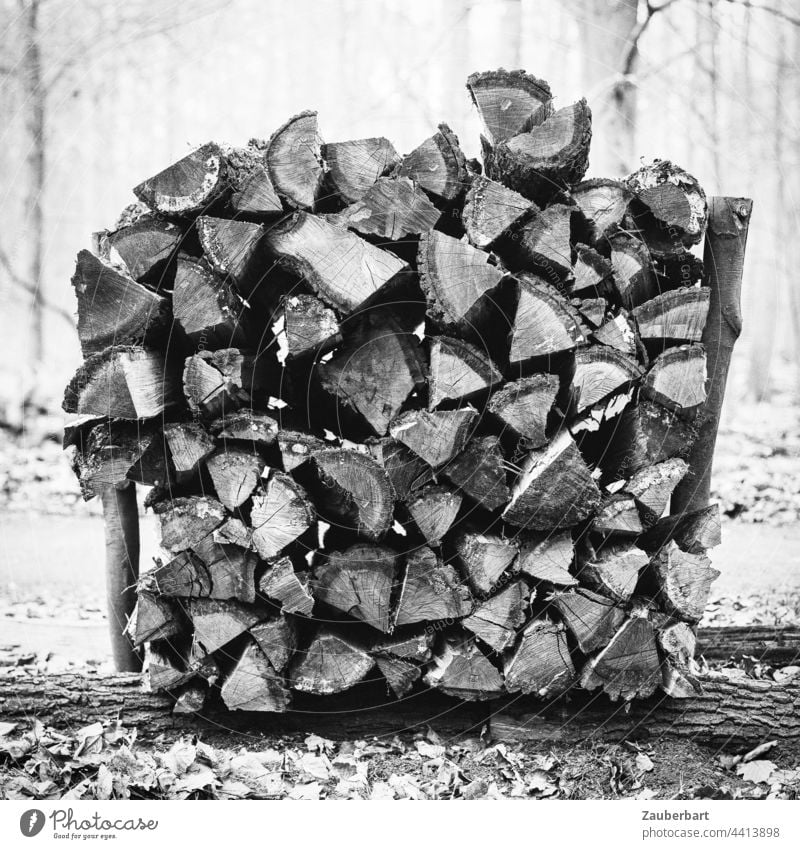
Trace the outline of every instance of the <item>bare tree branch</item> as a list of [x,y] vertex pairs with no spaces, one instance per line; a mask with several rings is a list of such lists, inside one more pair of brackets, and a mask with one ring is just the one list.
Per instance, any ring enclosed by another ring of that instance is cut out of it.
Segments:
[[782,9],[770,6],[752,2],[752,0],[723,0],[726,2],[756,11],[761,11],[770,14],[791,24],[800,27],[800,18],[791,15]]
[[642,22],[638,24],[631,34],[630,43],[623,62],[623,77],[627,77],[632,74],[638,53],[639,43],[651,20],[657,13],[665,10],[678,0],[666,0],[660,6],[655,6],[648,1],[646,8],[646,15]]

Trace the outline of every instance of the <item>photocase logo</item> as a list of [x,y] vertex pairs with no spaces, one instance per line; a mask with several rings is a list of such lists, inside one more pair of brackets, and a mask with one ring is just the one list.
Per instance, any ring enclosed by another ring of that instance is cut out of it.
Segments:
[[39,834],[43,828],[45,823],[45,815],[41,810],[35,809],[31,809],[24,812],[20,819],[20,829],[22,834],[27,837],[33,837]]

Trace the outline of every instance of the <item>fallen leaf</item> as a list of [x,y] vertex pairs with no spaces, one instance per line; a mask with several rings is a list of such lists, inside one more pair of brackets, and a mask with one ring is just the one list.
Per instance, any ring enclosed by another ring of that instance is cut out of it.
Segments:
[[649,756],[643,753],[638,753],[635,759],[636,768],[641,772],[649,772],[653,770],[654,766],[653,762]]
[[763,783],[768,784],[770,777],[776,768],[774,763],[768,760],[753,760],[746,763],[740,764],[737,768],[737,774],[741,776],[744,781],[751,782],[757,784]]

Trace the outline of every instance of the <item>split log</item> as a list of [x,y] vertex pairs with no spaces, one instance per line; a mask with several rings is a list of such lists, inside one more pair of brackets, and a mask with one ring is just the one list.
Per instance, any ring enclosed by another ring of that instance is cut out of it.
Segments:
[[632,495],[640,512],[643,522],[648,525],[654,524],[663,514],[667,508],[672,492],[686,473],[688,467],[685,461],[679,458],[673,458],[663,462],[641,469],[625,484],[624,491]]
[[212,454],[215,448],[215,441],[200,423],[190,422],[173,422],[164,425],[163,431],[172,461],[177,472],[181,475],[192,474],[197,471],[200,463]]
[[62,407],[66,413],[133,420],[155,417],[179,400],[180,393],[179,383],[168,368],[163,353],[136,347],[113,347],[88,357],[78,370],[66,388]]
[[548,83],[522,71],[508,71],[500,70],[471,74],[467,81],[467,88],[480,117],[484,132],[492,146],[524,132],[531,126],[532,120],[539,120],[549,112],[552,98]]
[[647,619],[640,615],[634,615],[626,620],[603,650],[588,662],[581,673],[581,686],[590,690],[602,687],[613,702],[621,698],[626,701],[636,698],[646,698],[652,695],[662,682],[661,667],[653,627]]
[[282,712],[288,708],[291,696],[282,679],[257,643],[251,643],[246,646],[242,655],[221,688],[221,698],[228,710],[234,710],[265,712]]
[[620,314],[604,324],[592,333],[592,340],[614,349],[630,357],[635,357],[637,353],[637,342],[636,335],[624,310]]
[[657,357],[644,377],[641,390],[643,395],[683,417],[692,417],[706,400],[705,384],[707,377],[705,348],[701,345],[685,345],[669,349]]
[[578,582],[570,572],[574,555],[574,544],[569,530],[546,535],[524,535],[521,540],[518,563],[519,571],[537,581],[543,581],[558,586],[569,587],[576,586]]
[[368,455],[355,451],[337,448],[315,452],[312,457],[321,484],[315,500],[322,515],[340,527],[353,528],[360,536],[377,541],[385,535],[393,521],[394,494],[386,471]]
[[416,682],[421,678],[422,670],[418,665],[395,657],[388,657],[377,655],[375,659],[378,669],[386,679],[390,689],[396,698],[403,698],[412,690]]
[[512,496],[506,481],[507,474],[505,462],[498,437],[494,436],[475,437],[459,455],[452,459],[443,469],[443,473],[452,484],[483,508],[490,511],[498,510],[508,503]]
[[424,460],[399,441],[389,438],[367,442],[371,454],[386,471],[398,501],[403,501],[409,498],[418,489],[433,481],[433,472]]
[[226,415],[252,402],[252,398],[262,389],[265,382],[263,362],[235,348],[213,351],[202,351],[186,359],[183,374],[183,390],[190,410],[211,419]]
[[283,331],[285,335],[287,356],[294,359],[308,355],[316,357],[337,346],[341,341],[340,325],[334,311],[326,306],[318,299],[310,295],[300,294],[287,297],[282,303],[279,314],[283,321]]
[[311,458],[314,451],[323,450],[327,447],[324,441],[312,435],[297,431],[287,430],[280,430],[277,437],[278,444],[281,455],[283,470],[288,473],[292,472]]
[[329,606],[364,622],[385,634],[394,629],[391,614],[391,594],[396,581],[398,555],[387,547],[364,543],[359,543],[342,552],[331,552],[323,563],[316,567],[312,584],[314,597]]
[[218,498],[229,511],[233,512],[248,500],[257,486],[264,463],[262,459],[257,453],[241,448],[226,445],[217,449],[211,456],[206,459],[205,464],[209,472]]
[[331,143],[322,145],[322,156],[328,169],[327,182],[339,198],[347,204],[352,204],[360,200],[380,178],[389,173],[399,162],[399,156],[389,140],[382,137]]
[[502,375],[487,356],[468,343],[461,340],[439,335],[432,340],[430,351],[430,368],[428,380],[429,399],[428,407],[431,411],[446,401],[460,401],[471,399],[502,381]]
[[525,621],[530,595],[530,591],[524,582],[519,580],[511,583],[494,596],[480,603],[469,616],[462,620],[462,625],[498,653],[502,652],[515,642],[518,628]]
[[572,266],[573,281],[571,285],[571,291],[575,294],[598,296],[606,293],[611,285],[611,280],[613,273],[613,268],[607,259],[591,247],[581,244],[575,244],[575,259]]
[[636,536],[642,532],[643,528],[636,502],[633,495],[625,493],[614,493],[602,502],[592,524],[592,530],[600,534],[623,535]]
[[230,206],[236,218],[241,216],[258,218],[273,217],[282,213],[283,208],[271,180],[264,155],[267,145],[264,141],[252,139],[246,148],[235,148],[227,151],[226,157],[228,174],[228,179],[231,185]]
[[719,505],[715,503],[699,510],[686,513],[680,513],[664,517],[656,522],[638,541],[647,550],[656,551],[673,539],[681,550],[701,555],[708,549],[715,547],[721,543],[721,523]]
[[216,273],[234,283],[239,291],[249,296],[260,277],[259,261],[261,257],[261,246],[265,231],[262,225],[238,220],[202,216],[197,219],[196,226],[205,259]]
[[233,412],[211,422],[209,427],[218,439],[244,443],[250,443],[254,452],[273,445],[276,441],[278,436],[278,423],[274,418],[266,414],[255,412],[251,409],[241,409]]
[[138,595],[135,609],[126,629],[134,645],[140,646],[147,642],[152,642],[176,636],[181,632],[183,625],[180,619],[178,609],[172,601],[147,591],[141,591]]
[[262,558],[267,559],[277,556],[291,543],[313,526],[316,520],[316,515],[302,488],[288,475],[272,469],[264,481],[263,492],[259,491],[253,496],[251,513],[252,539],[257,551]]
[[536,374],[504,385],[489,401],[488,410],[493,414],[515,435],[525,441],[527,447],[534,448],[542,446],[547,440],[546,434],[548,417],[553,407],[559,387],[559,381],[557,375],[543,374]]
[[195,641],[205,654],[210,654],[225,646],[265,617],[264,611],[257,607],[234,601],[222,601],[211,599],[191,599],[186,602],[186,609],[193,626]]
[[489,262],[490,255],[462,241],[434,230],[421,237],[417,260],[421,285],[429,301],[429,315],[444,326],[465,328],[479,323],[486,308],[486,299],[497,287],[503,277],[503,271]]
[[591,243],[596,245],[614,235],[621,227],[630,203],[633,198],[633,192],[622,182],[610,179],[601,178],[586,180],[573,187],[570,195],[580,210],[588,228],[588,235]]
[[653,265],[653,261],[645,244],[635,237],[625,232],[620,232],[610,238],[611,252],[611,262],[613,273],[613,284],[622,306],[630,310],[654,298],[659,294],[658,281]]
[[653,561],[653,567],[659,587],[659,599],[667,610],[679,618],[692,622],[699,622],[703,615],[710,592],[711,584],[721,573],[710,566],[710,559],[704,554],[693,554],[682,551],[674,542],[670,542],[659,551]]
[[244,549],[255,551],[255,547],[252,541],[252,530],[246,526],[240,519],[231,517],[212,532],[212,540],[221,544],[232,544]]
[[572,272],[571,221],[575,211],[573,207],[558,203],[550,205],[543,210],[535,213],[532,218],[521,226],[515,235],[513,252],[508,250],[509,258],[516,263],[513,267],[520,266],[525,269],[534,269],[550,284],[557,287]]
[[473,639],[448,639],[444,645],[441,653],[434,658],[434,666],[425,673],[424,681],[428,686],[439,690],[452,697],[467,700],[484,700],[496,698],[503,692],[503,680],[499,671],[478,648]]
[[459,146],[458,140],[447,125],[442,123],[435,134],[418,146],[415,150],[403,157],[397,169],[397,176],[409,178],[435,198],[445,202],[452,201],[465,190],[468,184],[468,174],[465,158]]
[[647,565],[650,558],[646,553],[633,545],[616,544],[602,547],[596,555],[579,566],[575,576],[591,589],[604,596],[618,602],[628,602],[636,589],[640,574]]
[[478,248],[487,249],[536,209],[534,205],[520,194],[495,181],[479,175],[474,178],[465,199],[462,219],[465,230],[471,243]]
[[571,303],[575,306],[580,314],[589,324],[593,328],[599,329],[604,322],[608,308],[605,298],[601,297],[594,298],[573,299]]
[[374,646],[373,651],[376,656],[385,655],[410,660],[420,663],[431,660],[435,638],[429,628],[407,636],[395,636],[383,639]]
[[518,645],[512,656],[506,661],[504,669],[506,689],[510,692],[533,693],[542,698],[551,698],[567,691],[574,684],[576,673],[568,648],[564,626],[541,620],[534,620],[525,629]]
[[152,507],[160,522],[161,534],[161,546],[174,554],[192,548],[207,536],[225,520],[226,516],[223,506],[216,500],[208,496],[187,496],[159,502]]
[[375,661],[365,650],[341,636],[329,630],[323,628],[316,635],[306,650],[297,653],[289,671],[289,681],[292,689],[319,695],[329,695],[347,690],[363,680],[375,665]]
[[78,306],[78,335],[84,357],[101,352],[109,346],[141,343],[156,344],[163,340],[170,328],[169,302],[165,297],[145,287],[128,275],[99,259],[87,250],[78,253],[75,272],[72,279]]
[[323,185],[325,173],[321,153],[322,140],[318,131],[316,111],[305,111],[293,117],[278,129],[271,137],[266,148],[265,159],[271,180],[278,195],[294,208],[313,210]]
[[425,193],[407,178],[381,178],[356,201],[341,212],[328,216],[329,222],[355,231],[364,236],[370,236],[396,241],[428,231],[437,223],[441,213],[431,202]]
[[206,349],[238,347],[246,344],[247,326],[244,303],[225,281],[217,276],[205,262],[180,257],[177,264],[172,299],[175,323],[181,328],[191,342],[202,343]]
[[460,531],[453,541],[454,549],[470,586],[477,595],[487,595],[496,587],[503,574],[514,561],[518,552],[518,544],[514,539],[504,538],[496,534],[482,532],[470,529]]
[[462,450],[470,434],[477,411],[468,405],[460,410],[440,411],[413,410],[403,413],[392,421],[389,428],[391,436],[404,444],[433,468],[443,466]]
[[675,289],[664,293],[636,308],[631,312],[643,341],[668,345],[672,344],[700,342],[708,313],[710,298],[710,290],[705,287]]
[[157,290],[169,287],[172,266],[185,237],[184,229],[178,225],[152,216],[145,216],[138,221],[103,234],[101,238],[101,255],[105,258],[109,258],[113,264],[117,256],[121,259],[129,275],[138,282],[145,283]]
[[[406,556],[406,568],[397,603],[395,621],[396,627],[422,622],[453,621],[469,614],[474,606],[472,595],[451,565],[442,562],[429,547],[420,547]],[[420,656],[421,661],[429,658]]]
[[325,301],[345,315],[365,308],[409,267],[394,254],[373,245],[352,232],[338,227],[319,217],[303,212],[266,231],[264,241],[273,256],[314,290]]
[[571,527],[588,518],[600,503],[600,492],[568,431],[563,431],[544,449],[531,451],[523,463],[522,469],[512,489],[512,498],[502,517],[512,525],[538,530],[546,530]]
[[518,297],[515,321],[510,336],[509,360],[512,366],[524,363],[533,358],[547,356],[572,350],[583,340],[576,314],[567,300],[552,287],[532,275],[521,274],[517,276]]
[[412,520],[428,544],[439,547],[443,538],[454,522],[462,503],[462,498],[459,493],[444,486],[428,486],[409,496],[406,505]]
[[227,171],[222,151],[216,144],[208,143],[195,150],[174,164],[138,185],[133,190],[137,197],[154,211],[167,216],[188,216],[203,212],[223,195],[227,189],[226,175]]
[[582,653],[588,654],[607,645],[612,638],[619,630],[625,618],[624,611],[616,603],[605,597],[580,587],[573,591],[553,593],[552,602],[564,622],[574,637]]
[[314,600],[307,582],[305,573],[296,572],[291,560],[287,557],[281,557],[268,563],[266,570],[259,580],[258,589],[263,595],[280,603],[282,612],[310,616],[314,605]]

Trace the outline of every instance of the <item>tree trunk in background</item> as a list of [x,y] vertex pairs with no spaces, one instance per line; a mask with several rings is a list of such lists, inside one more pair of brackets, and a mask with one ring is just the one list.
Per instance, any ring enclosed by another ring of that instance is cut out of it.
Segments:
[[23,40],[22,74],[28,145],[27,161],[28,181],[24,215],[25,229],[25,238],[28,244],[28,259],[25,275],[33,290],[31,309],[31,362],[35,369],[42,364],[44,351],[42,272],[44,241],[43,193],[45,184],[45,92],[42,82],[39,21],[40,0],[19,0],[22,14]]
[[632,45],[632,38],[637,26],[638,0],[581,0],[576,5],[576,16],[581,40],[582,74],[583,89],[592,104],[594,129],[591,162],[591,174],[613,177],[628,174],[635,167],[636,103],[636,88],[630,77],[637,64],[636,47]]

